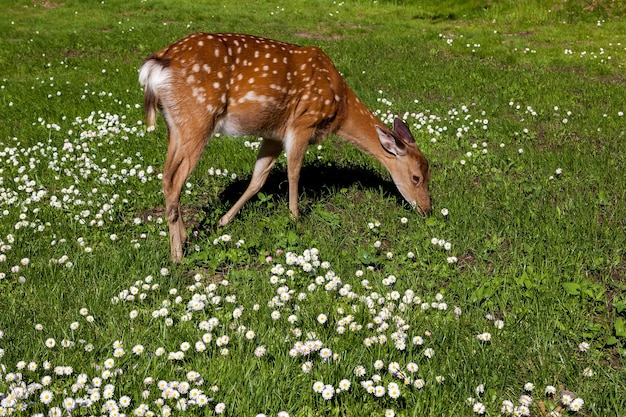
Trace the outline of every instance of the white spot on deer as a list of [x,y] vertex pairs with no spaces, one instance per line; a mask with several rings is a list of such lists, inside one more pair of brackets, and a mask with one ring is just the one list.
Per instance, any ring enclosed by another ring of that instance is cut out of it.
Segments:
[[263,95],[258,95],[253,91],[248,91],[244,96],[239,99],[239,103],[242,103],[246,101],[252,101],[257,102],[262,104],[266,102],[267,102],[267,97]]
[[188,85],[195,84],[196,82],[196,80],[194,76],[193,75],[189,75],[186,80],[186,81]]
[[220,88],[220,83],[218,82],[214,82],[213,84],[213,88],[217,90],[218,89]]
[[200,71],[200,65],[197,63],[192,66],[192,71],[196,73]]
[[220,52],[219,48],[215,48],[214,55],[215,53],[215,57],[219,57],[220,56]]
[[206,64],[202,64],[204,65],[202,67],[204,71],[208,74],[210,74],[211,70],[210,66]]
[[196,99],[198,103],[203,104],[206,100],[205,89],[202,87],[194,87],[192,90],[192,96],[196,97]]
[[198,46],[199,47],[203,47],[204,45],[204,43],[201,39],[200,42],[199,40],[197,44]]
[[249,84],[253,84],[255,81],[255,80],[252,76],[248,81]]

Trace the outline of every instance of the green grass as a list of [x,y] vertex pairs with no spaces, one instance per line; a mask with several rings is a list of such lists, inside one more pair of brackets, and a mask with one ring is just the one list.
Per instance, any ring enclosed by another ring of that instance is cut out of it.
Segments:
[[[580,415],[623,416],[626,409],[626,196],[625,185],[626,67],[625,11],[620,2],[472,1],[239,2],[231,4],[156,1],[67,1],[61,2],[6,1],[0,5],[0,281],[0,415],[46,415],[68,397],[80,399],[100,394],[72,411],[76,415],[110,414],[103,406],[131,401],[122,414],[161,414],[171,407],[173,415],[214,415],[217,403],[224,403],[226,415],[354,416],[359,415],[437,416],[476,415],[467,398],[484,405],[487,415],[499,415],[504,400],[519,406],[522,394],[532,395],[531,416],[546,416],[552,410],[575,415],[560,403],[563,393],[585,400]],[[144,57],[192,31],[244,32],[323,48],[361,99],[385,121],[398,114],[406,119],[432,167],[431,192],[435,212],[427,219],[417,216],[400,197],[383,167],[336,137],[308,150],[300,186],[300,220],[289,220],[285,158],[281,156],[265,187],[224,230],[215,225],[248,184],[257,152],[242,139],[220,138],[211,141],[181,200],[192,237],[182,266],[171,265],[159,175],[166,151],[166,133],[161,117],[156,133],[145,133],[137,71]],[[298,341],[317,340],[335,357],[289,355]],[[374,397],[360,383],[380,377],[374,385],[400,384],[400,398]],[[288,263],[287,253],[308,254],[313,247],[319,252],[315,273]],[[156,385],[189,380],[191,390],[179,389],[184,411]],[[312,389],[317,380],[337,388],[344,378],[352,387],[326,400]],[[387,370],[392,361],[423,388],[407,385]],[[191,388],[198,388],[210,399],[208,406],[193,405]],[[43,389],[54,393],[50,405],[39,399]],[[189,302],[206,299],[204,308],[194,311]],[[403,350],[393,345],[397,336],[407,341]],[[168,356],[182,350],[189,343],[183,359]],[[545,386],[555,386],[556,396],[545,395]],[[218,337],[229,336],[228,345],[217,346]],[[253,354],[259,345],[267,349],[261,358]],[[359,365],[366,369],[363,378],[353,373]],[[410,362],[420,369],[409,375]],[[476,336],[490,333],[488,343]],[[310,373],[301,368],[310,360]]]

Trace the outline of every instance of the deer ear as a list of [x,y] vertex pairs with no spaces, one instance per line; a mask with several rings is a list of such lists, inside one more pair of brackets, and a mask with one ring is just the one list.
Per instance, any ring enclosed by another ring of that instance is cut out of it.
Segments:
[[408,143],[414,143],[416,142],[408,126],[404,121],[399,118],[394,118],[394,132],[403,140]]
[[406,145],[400,140],[394,137],[392,134],[385,131],[380,127],[376,126],[377,133],[381,144],[385,150],[393,155],[397,156],[401,156],[406,154]]

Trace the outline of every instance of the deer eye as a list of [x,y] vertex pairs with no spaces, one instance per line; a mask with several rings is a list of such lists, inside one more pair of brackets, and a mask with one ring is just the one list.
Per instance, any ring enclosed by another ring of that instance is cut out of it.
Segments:
[[422,182],[422,178],[420,176],[414,175],[412,178],[414,183],[417,185],[418,185]]

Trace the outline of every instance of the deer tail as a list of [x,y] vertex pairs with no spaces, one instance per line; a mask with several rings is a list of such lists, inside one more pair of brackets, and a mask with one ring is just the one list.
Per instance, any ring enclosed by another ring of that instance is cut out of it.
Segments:
[[145,60],[140,69],[139,74],[139,82],[144,88],[144,110],[148,129],[152,129],[156,124],[156,115],[158,108],[160,98],[159,94],[160,90],[166,86],[169,81],[170,72],[168,69],[168,62],[156,56],[151,56]]

